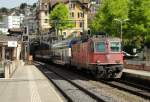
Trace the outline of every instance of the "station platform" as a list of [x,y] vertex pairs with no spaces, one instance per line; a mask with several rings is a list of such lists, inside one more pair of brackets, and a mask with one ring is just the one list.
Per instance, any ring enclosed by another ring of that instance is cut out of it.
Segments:
[[59,93],[55,90],[53,86],[45,76],[33,65],[24,65],[22,68],[18,68],[13,75],[12,78],[8,79],[0,79],[0,102],[63,102],[63,99]]
[[123,75],[126,76],[130,76],[140,78],[147,80],[149,80],[150,82],[150,72],[148,71],[137,70],[124,68],[123,71]]

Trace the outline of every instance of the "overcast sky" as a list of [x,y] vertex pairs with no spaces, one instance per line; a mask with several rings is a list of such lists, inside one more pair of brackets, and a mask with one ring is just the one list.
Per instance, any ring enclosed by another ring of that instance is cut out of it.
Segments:
[[22,3],[25,3],[32,4],[38,1],[39,0],[0,0],[0,9],[1,7],[12,8],[18,6]]

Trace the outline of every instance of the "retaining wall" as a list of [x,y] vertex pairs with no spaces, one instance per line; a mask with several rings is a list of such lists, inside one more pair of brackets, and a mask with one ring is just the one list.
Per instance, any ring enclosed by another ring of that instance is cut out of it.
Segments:
[[150,61],[141,61],[129,60],[125,60],[124,62],[124,66],[125,68],[139,70],[150,71]]

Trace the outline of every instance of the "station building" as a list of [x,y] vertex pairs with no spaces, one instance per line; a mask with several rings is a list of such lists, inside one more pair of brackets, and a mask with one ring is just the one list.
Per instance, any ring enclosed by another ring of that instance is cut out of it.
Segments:
[[20,60],[21,52],[21,44],[20,39],[17,38],[12,36],[4,36],[4,35],[2,36],[1,34],[0,39],[0,73],[4,73],[5,69],[4,70],[5,65],[8,65],[6,64],[10,62],[13,63],[13,61]]

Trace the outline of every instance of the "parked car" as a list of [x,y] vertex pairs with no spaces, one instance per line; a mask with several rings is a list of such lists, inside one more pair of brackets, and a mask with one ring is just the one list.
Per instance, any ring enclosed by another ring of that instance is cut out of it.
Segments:
[[122,51],[125,59],[130,59],[138,57],[138,54],[137,53],[133,55],[128,53],[124,51]]

